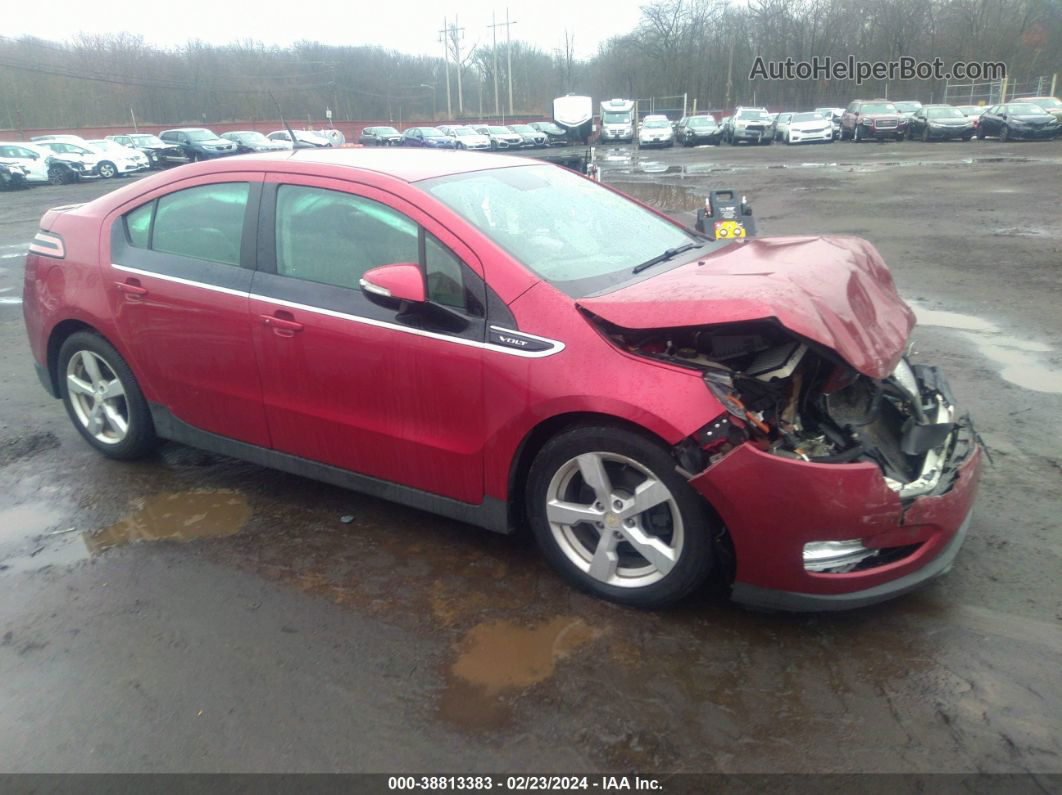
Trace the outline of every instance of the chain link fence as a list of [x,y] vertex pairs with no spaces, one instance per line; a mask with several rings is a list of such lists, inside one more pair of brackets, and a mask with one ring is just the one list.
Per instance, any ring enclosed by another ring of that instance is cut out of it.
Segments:
[[1008,80],[962,83],[953,83],[949,81],[945,83],[943,100],[944,104],[994,105],[1010,99],[1037,96],[1054,96],[1057,86],[1057,74],[1042,75],[1024,80]]

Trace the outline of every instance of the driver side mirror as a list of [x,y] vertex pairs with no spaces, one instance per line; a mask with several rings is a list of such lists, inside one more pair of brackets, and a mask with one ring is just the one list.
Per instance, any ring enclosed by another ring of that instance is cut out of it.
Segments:
[[411,263],[399,263],[380,266],[370,269],[364,273],[360,280],[360,286],[370,297],[374,296],[412,303],[425,303],[426,297],[424,280],[419,266]]

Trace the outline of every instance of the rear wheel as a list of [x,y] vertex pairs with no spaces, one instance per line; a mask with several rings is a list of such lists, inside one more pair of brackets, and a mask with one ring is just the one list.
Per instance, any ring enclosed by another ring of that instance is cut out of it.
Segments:
[[663,606],[687,596],[709,576],[713,560],[708,513],[702,500],[677,471],[674,460],[663,446],[634,432],[612,427],[581,427],[566,432],[549,441],[536,458],[528,478],[528,516],[537,541],[550,563],[566,578],[581,589],[614,602],[641,607]]
[[89,444],[106,456],[118,459],[132,459],[141,457],[153,449],[157,440],[149,409],[131,370],[115,349],[103,338],[91,332],[76,332],[61,345],[58,360],[58,371],[60,391],[69,416],[77,429]]

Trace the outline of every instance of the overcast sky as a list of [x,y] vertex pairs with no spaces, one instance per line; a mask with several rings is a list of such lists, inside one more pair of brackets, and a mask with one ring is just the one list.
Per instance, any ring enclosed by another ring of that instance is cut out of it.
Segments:
[[[2,34],[7,36],[34,35],[45,39],[64,40],[80,32],[99,33],[125,31],[141,35],[150,43],[173,48],[195,38],[218,44],[247,39],[282,45],[305,39],[343,45],[374,44],[412,54],[442,54],[437,31],[441,29],[444,16],[451,20],[456,12],[468,44],[490,45],[491,11],[504,21],[506,7],[483,0],[335,0],[238,2],[234,0],[183,0],[159,4],[86,4],[81,0],[52,0],[46,3],[20,4],[18,13],[6,14]],[[549,52],[563,47],[564,28],[574,33],[577,58],[590,57],[604,39],[629,31],[638,19],[638,3],[624,0],[601,4],[563,0],[537,0],[509,5],[513,39],[526,40]],[[498,28],[499,40],[504,40],[505,28]]]

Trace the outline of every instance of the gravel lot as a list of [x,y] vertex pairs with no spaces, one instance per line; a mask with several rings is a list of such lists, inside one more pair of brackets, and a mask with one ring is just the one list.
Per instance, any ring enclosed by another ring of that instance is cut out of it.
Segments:
[[97,182],[0,194],[0,498],[0,769],[8,771],[771,771],[1062,772],[1062,523],[1058,504],[1062,474],[1062,214],[1062,143],[971,143],[694,148],[637,153],[627,147],[598,150],[604,180],[687,220],[708,188],[734,188],[752,201],[762,235],[837,233],[865,236],[879,248],[920,317],[915,358],[942,365],[992,451],[968,540],[949,576],[896,602],[844,615],[796,616],[750,613],[706,593],[675,610],[653,613],[623,609],[575,594],[544,566],[528,539],[503,537],[342,490],[174,445],[137,464],[112,463],[92,453],[35,379],[20,312],[23,254],[44,209],[97,197],[118,183]]

